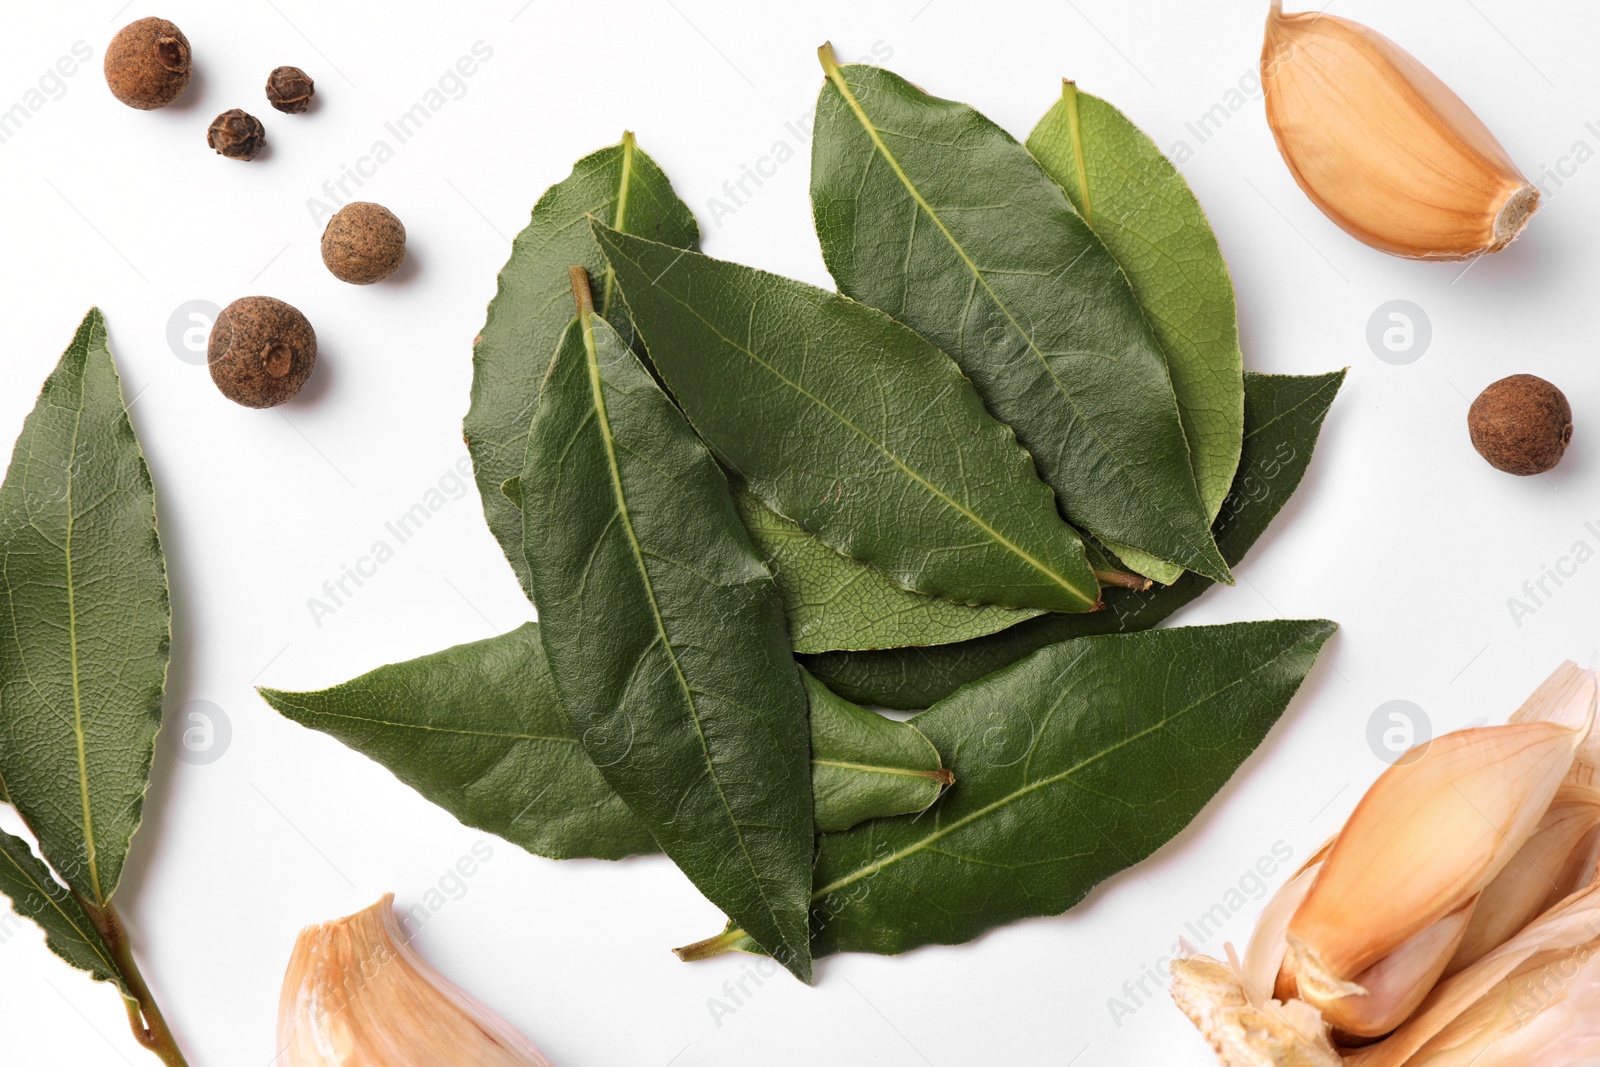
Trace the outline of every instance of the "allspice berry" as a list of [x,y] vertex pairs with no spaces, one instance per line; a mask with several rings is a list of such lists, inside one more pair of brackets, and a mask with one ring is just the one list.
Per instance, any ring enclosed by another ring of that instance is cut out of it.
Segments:
[[1542,473],[1556,467],[1570,443],[1573,430],[1571,408],[1565,395],[1553,384],[1533,375],[1518,374],[1500,380],[1487,387],[1471,405],[1468,416],[1469,431],[1474,448],[1495,468],[1515,475],[1526,476]]
[[369,202],[353,202],[340,210],[330,219],[321,241],[321,252],[324,263],[336,278],[354,284],[370,284],[391,276],[404,262],[406,233],[404,226],[392,212],[378,204]]
[[250,160],[256,157],[265,145],[265,132],[261,122],[241,109],[234,108],[223,112],[214,119],[207,132],[207,143],[219,154],[231,159]]
[[129,24],[118,31],[107,47],[103,63],[106,80],[114,96],[125,105],[142,110],[154,110],[168,105],[179,96],[190,81],[192,72],[190,47],[187,38],[172,21],[148,16]]
[[266,96],[272,107],[283,113],[300,114],[307,110],[314,94],[314,81],[300,68],[292,66],[279,66],[270,73],[266,86]]
[[313,370],[317,353],[316,337],[310,323],[299,310],[280,300],[262,295],[236,299],[217,316],[208,340],[208,366],[213,382],[226,397],[246,407],[265,408],[280,404],[296,396]]

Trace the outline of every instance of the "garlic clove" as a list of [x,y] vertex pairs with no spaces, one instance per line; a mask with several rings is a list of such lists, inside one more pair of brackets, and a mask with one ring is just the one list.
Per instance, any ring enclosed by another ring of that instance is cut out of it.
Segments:
[[[1561,957],[1571,950],[1593,947],[1600,928],[1600,884],[1595,884],[1569,897],[1469,968],[1439,983],[1413,1015],[1387,1039],[1347,1056],[1343,1067],[1416,1067],[1415,1057],[1469,1009],[1538,956]],[[1520,1062],[1557,1064],[1574,1061],[1534,1056]],[[1448,1060],[1435,1060],[1436,1067]]]
[[1228,965],[1203,955],[1173,961],[1171,996],[1213,1047],[1224,1067],[1326,1067],[1340,1063],[1326,1026],[1313,1008],[1299,1001],[1252,1003],[1241,985],[1237,972]]
[[1532,956],[1442,1029],[1407,1062],[1407,1067],[1527,1067],[1532,1064],[1564,1065],[1593,1064],[1600,1055],[1600,940],[1579,946]]
[[1569,782],[1562,787],[1535,831],[1480,896],[1480,903],[1445,975],[1458,973],[1512,937],[1526,925],[1567,896],[1591,883],[1600,857],[1600,790]]
[[1519,234],[1539,205],[1539,195],[1480,119],[1441,80],[1395,43],[1360,23],[1318,12],[1284,15],[1281,0],[1272,0],[1261,59],[1267,118],[1280,152],[1298,184],[1322,212],[1352,236],[1377,249],[1408,258],[1462,259],[1500,250]]
[[[1387,1034],[1407,1019],[1433,988],[1454,955],[1477,905],[1476,899],[1424,929],[1387,956],[1355,977],[1348,985],[1350,993],[1323,1000],[1310,984],[1301,985],[1302,995],[1338,1033],[1357,1038],[1373,1038]],[[1299,947],[1290,941],[1291,956]]]
[[1493,880],[1534,830],[1556,794],[1588,729],[1544,721],[1457,731],[1435,739],[1421,759],[1394,764],[1370,787],[1341,831],[1308,895],[1291,920],[1287,932],[1302,997],[1311,989],[1324,1001],[1356,991],[1346,987],[1359,975],[1427,927],[1466,904]]
[[549,1061],[509,1024],[436,971],[414,951],[393,910],[393,894],[387,894],[373,906],[348,917],[302,930],[294,947],[280,997],[278,1040],[281,1067],[526,1067],[550,1067]]

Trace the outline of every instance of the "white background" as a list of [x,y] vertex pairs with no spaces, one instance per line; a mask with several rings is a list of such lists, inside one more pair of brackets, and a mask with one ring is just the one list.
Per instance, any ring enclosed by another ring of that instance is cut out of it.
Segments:
[[[1062,917],[1019,923],[965,947],[825,960],[814,989],[775,979],[718,1024],[707,1005],[748,962],[677,963],[667,948],[717,931],[720,917],[665,860],[549,863],[504,844],[418,938],[422,953],[525,1030],[562,1067],[839,1063],[887,1065],[1209,1063],[1207,1051],[1169,1001],[1126,992],[1195,919],[1222,901],[1279,842],[1301,860],[1338,824],[1382,765],[1367,745],[1368,720],[1385,700],[1415,700],[1440,730],[1503,717],[1562,658],[1594,655],[1600,562],[1588,563],[1518,626],[1506,602],[1581,539],[1600,549],[1600,412],[1594,330],[1600,167],[1561,163],[1579,141],[1600,150],[1600,75],[1592,56],[1600,15],[1592,5],[1481,0],[1337,0],[1332,11],[1379,25],[1458,89],[1550,196],[1524,240],[1474,269],[1396,261],[1352,242],[1298,192],[1274,148],[1251,83],[1265,2],[912,0],[774,5],[717,0],[344,4],[288,0],[163,5],[190,37],[200,72],[177,106],[142,114],[114,101],[99,72],[113,30],[147,11],[105,2],[10,5],[0,44],[0,111],[18,101],[80,40],[93,58],[0,147],[0,454],[88,306],[100,305],[156,482],[176,618],[167,721],[192,699],[225,708],[233,739],[216,763],[191,766],[160,747],[144,823],[118,897],[148,975],[195,1065],[266,1066],[273,1060],[277,987],[296,930],[365,906],[386,890],[413,904],[480,838],[338,743],[280,719],[253,695],[252,684],[305,689],[515,626],[533,615],[483,523],[475,490],[452,500],[336,613],[314,622],[306,603],[457,464],[470,377],[470,347],[509,245],[536,198],[580,157],[632,128],[700,217],[707,252],[829,285],[811,232],[803,128],[821,79],[813,49],[829,38],[846,59],[891,49],[888,65],[938,94],[972,102],[1020,137],[1055,99],[1062,75],[1117,103],[1168,149],[1192,148],[1182,168],[1209,212],[1236,278],[1248,366],[1286,373],[1352,368],[1301,492],[1239,570],[1239,588],[1212,592],[1183,622],[1328,616],[1343,626],[1282,723],[1229,787],[1178,840]],[[236,408],[168,344],[168,318],[181,304],[257,293],[288,299],[315,323],[322,357],[303,397],[274,412]],[[59,964],[28,927],[0,943],[0,1061],[81,1066],[154,1062],[131,1041],[115,994]],[[1468,445],[1465,408],[1483,385],[1514,371],[1545,375],[1572,398],[1578,435],[1563,465],[1549,476],[1518,480],[1489,469]],[[321,268],[312,198],[382,137],[397,150],[360,192],[405,220],[413,263],[395,281],[345,286]],[[1432,320],[1431,348],[1406,367],[1380,362],[1365,342],[1368,316],[1390,299],[1414,300]],[[399,146],[385,129],[480,40],[494,53],[412,141]],[[264,118],[271,154],[246,165],[213,155],[203,143],[208,119],[236,105]],[[717,224],[706,202],[782,139],[800,155]],[[280,116],[261,97],[266,71],[301,64],[318,82],[312,114]],[[1250,901],[1204,949],[1246,937],[1258,904]],[[1221,102],[1228,116],[1203,143],[1185,126]]]

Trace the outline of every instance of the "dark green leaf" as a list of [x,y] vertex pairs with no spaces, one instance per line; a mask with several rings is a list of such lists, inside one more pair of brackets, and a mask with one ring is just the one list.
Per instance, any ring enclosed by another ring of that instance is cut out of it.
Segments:
[[[833,689],[856,702],[902,708],[926,707],[963,686],[1060,640],[1093,634],[1150,629],[1210,588],[1212,583],[1187,573],[1174,585],[1141,593],[1123,589],[1105,589],[1106,610],[1092,615],[1051,615],[1028,621],[989,637],[941,647],[862,653],[833,653],[803,658],[806,666]],[[1212,529],[1230,566],[1239,562],[1294,492],[1310,462],[1322,422],[1345,377],[1342,371],[1312,377],[1246,374],[1246,427],[1241,460],[1232,490]]]
[[[912,720],[950,758],[957,783],[926,814],[876,821],[819,839],[813,909],[814,954],[861,950],[891,955],[926,944],[957,944],[1021,918],[1060,914],[1077,903],[1100,881],[1144,859],[1184,828],[1231,776],[1279,718],[1336,626],[1319,621],[1241,623],[1093,637],[1057,643],[960,691]],[[690,959],[741,946],[733,930],[681,953]]]
[[[266,702],[293,721],[326,733],[388,768],[401,780],[469,826],[492,832],[527,850],[548,857],[613,859],[658,851],[653,838],[594,767],[564,711],[551,678],[536,622],[509,633],[378,669],[343,684],[311,693],[259,689]],[[865,819],[919,811],[931,804],[948,775],[930,744],[911,725],[890,720],[838,698],[808,676],[816,827],[838,831]]]
[[78,898],[52,878],[47,868],[33,855],[26,841],[0,831],[0,892],[9,897],[17,914],[33,921],[44,931],[48,945],[61,959],[101,981],[114,983],[127,995],[129,991],[116,969],[111,951],[100,934],[88,912]]
[[863,65],[838,66],[824,47],[825,82],[818,104],[813,152],[812,201],[822,252],[841,292],[887,312],[951,355],[970,376],[994,415],[1012,425],[1071,520],[1104,540],[1134,546],[1160,559],[1219,580],[1232,580],[1208,530],[1210,518],[1197,490],[1165,357],[1123,272],[1049,175],[1010,135],[965,104],[934,98],[890,72]]
[[[1194,474],[1207,515],[1214,519],[1229,491],[1240,457],[1244,395],[1234,293],[1226,263],[1204,212],[1185,180],[1149,138],[1114,106],[1065,82],[1061,99],[1043,117],[1027,139],[1027,149],[1066,192],[1070,200],[1126,274],[1163,349],[1179,407]],[[1129,565],[1168,585],[1177,579],[1176,570],[1114,545]]]
[[170,609],[150,476],[129,419],[99,310],[89,312],[25,422],[0,494],[0,778],[10,799],[37,834],[45,861],[92,905],[106,904],[117,887],[132,836],[139,823],[161,710],[170,643]]
[[941,752],[949,753],[957,783],[929,813],[874,823],[819,840],[814,911],[817,955],[838,951],[895,953],[924,944],[965,942],[987,930],[1025,917],[1059,914],[1078,902],[1102,879],[1144,859],[1186,826],[1264,738],[1298,688],[1335,626],[1323,620],[1168,629],[1058,643],[954,695],[913,720]]
[[874,818],[922,812],[937,799],[942,789],[952,781],[951,773],[943,767],[938,751],[913,725],[894,721],[838,697],[809,675],[805,675],[811,710],[813,782],[816,826],[819,831],[841,831]]
[[589,232],[586,216],[591,214],[620,229],[682,247],[695,247],[699,230],[690,209],[676,197],[665,174],[628,133],[619,144],[598,151],[577,161],[570,176],[549,189],[536,203],[528,226],[516,237],[510,257],[499,276],[497,292],[489,306],[487,320],[475,344],[471,407],[463,425],[487,521],[526,591],[529,581],[521,544],[522,520],[516,506],[501,493],[504,482],[521,472],[529,424],[548,363],[573,314],[567,268],[583,264],[600,283],[598,309],[626,339],[632,332],[604,262]]
[[1057,516],[1052,496],[1009,428],[989,415],[971,385],[947,356],[883,313],[802,283],[595,226],[654,365],[696,429],[766,505],[799,523],[834,549],[873,566],[905,588],[962,602],[1077,612],[1098,604],[1098,589],[1077,534]]
[[956,642],[996,632],[1039,614],[1039,610],[966,605],[905,590],[876,570],[835,551],[796,524],[766,507],[749,490],[735,489],[735,500],[752,538],[769,563],[782,596],[795,652],[814,653],[838,649],[877,649]]
[[806,693],[791,655],[777,589],[738,516],[723,472],[639,360],[603,319],[585,310],[567,331],[536,406],[521,483],[527,554],[546,652],[561,701],[600,772],[697,887],[804,981],[811,973],[806,914],[813,832]]
[[493,833],[536,854],[558,859],[581,857],[609,859],[656,851],[654,840],[595,768],[572,728],[556,694],[535,622],[507,634],[380,668],[344,684],[316,692],[296,693],[262,689],[261,696],[287,718],[327,733],[389,768],[398,778],[466,824]]

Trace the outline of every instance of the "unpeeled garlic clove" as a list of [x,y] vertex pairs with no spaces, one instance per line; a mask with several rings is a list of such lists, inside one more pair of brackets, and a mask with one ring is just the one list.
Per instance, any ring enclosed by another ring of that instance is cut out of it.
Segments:
[[1596,862],[1600,862],[1600,790],[1568,780],[1540,821],[1539,826],[1482,894],[1469,926],[1445,974],[1451,975],[1464,969],[1512,937],[1534,919],[1572,893],[1586,887],[1594,879]]
[[[1424,1000],[1452,959],[1468,927],[1477,903],[1477,899],[1430,925],[1348,983],[1349,994],[1322,1000],[1308,988],[1302,995],[1339,1034],[1357,1038],[1382,1037],[1404,1022]],[[1293,958],[1297,946],[1291,941],[1289,955]]]
[[1529,959],[1446,1026],[1405,1064],[1409,1067],[1518,1067],[1593,1064],[1600,1055],[1600,940],[1565,950],[1541,953]]
[[1462,259],[1500,250],[1520,233],[1539,205],[1539,195],[1484,124],[1448,86],[1396,43],[1360,23],[1318,12],[1284,15],[1281,0],[1272,0],[1262,55],[1262,79],[1268,121],[1282,156],[1300,187],[1324,214],[1358,240],[1386,252],[1407,258]]
[[536,1067],[551,1067],[548,1060],[513,1027],[431,967],[412,948],[393,911],[391,893],[371,907],[346,918],[304,929],[296,940],[280,998],[278,1042],[282,1067]]
[[1494,879],[1536,827],[1557,792],[1588,729],[1545,721],[1458,731],[1436,738],[1420,759],[1399,762],[1386,770],[1366,793],[1339,834],[1304,902],[1290,921],[1287,932],[1301,998],[1321,1003],[1359,991],[1354,979],[1429,926],[1462,907]]
[[[1343,1067],[1438,1067],[1588,1063],[1597,1051],[1562,1047],[1567,1036],[1579,1037],[1600,1018],[1600,979],[1591,963],[1600,950],[1600,885],[1592,885],[1570,896],[1472,966],[1439,984],[1405,1025],[1380,1042],[1346,1056]],[[1541,1039],[1531,1047],[1513,1033],[1519,1020],[1524,1027],[1537,1015],[1541,1025],[1525,1036]],[[1500,1052],[1516,1053],[1508,1059],[1499,1058]]]

